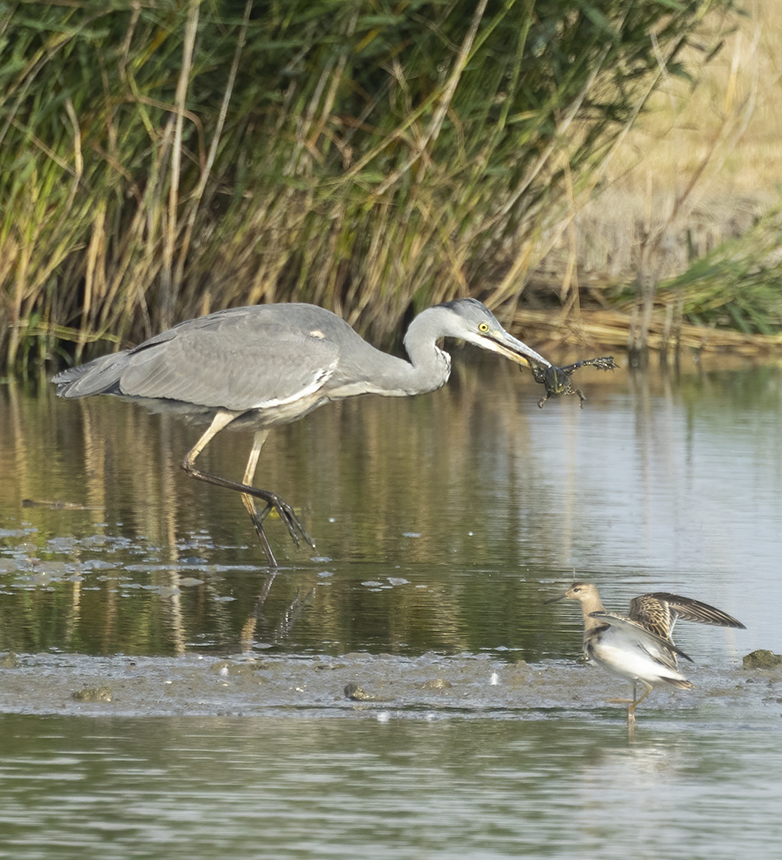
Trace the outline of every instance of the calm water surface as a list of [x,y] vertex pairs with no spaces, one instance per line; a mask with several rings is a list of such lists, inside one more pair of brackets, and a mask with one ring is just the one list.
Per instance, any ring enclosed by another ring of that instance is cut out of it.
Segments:
[[515,857],[698,858],[773,857],[782,837],[779,730],[770,726],[657,724],[631,745],[614,724],[555,719],[537,722],[451,719],[428,721],[271,720],[175,718],[146,720],[2,717],[0,729],[13,750],[3,756],[1,822],[4,856],[76,858],[182,857],[215,858],[496,858]]
[[[604,697],[573,687],[574,707],[535,707],[494,705],[491,686],[462,716],[448,708],[297,709],[264,717],[121,716],[121,703],[105,704],[99,717],[74,715],[74,704],[54,699],[45,714],[0,704],[0,856],[29,857],[476,857],[769,857],[782,838],[779,820],[782,692],[778,675],[740,673],[741,656],[759,647],[782,653],[778,583],[782,551],[782,372],[777,367],[694,372],[676,376],[585,373],[578,381],[590,399],[582,411],[574,398],[535,406],[541,392],[525,374],[470,354],[447,389],[413,400],[367,399],[326,407],[302,422],[271,434],[257,480],[295,504],[318,547],[295,550],[278,522],[268,531],[285,568],[271,582],[244,509],[233,494],[188,480],[177,466],[198,431],[109,398],[81,403],[58,402],[50,390],[0,389],[0,649],[21,655],[0,669],[4,689],[41,682],[35,668],[68,662],[84,673],[106,657],[287,660],[335,659],[354,652],[405,660],[489,660],[512,667],[525,660],[540,683],[577,663],[581,622],[574,604],[542,604],[576,577],[597,583],[609,608],[624,609],[630,597],[647,590],[667,590],[705,599],[744,621],[746,632],[681,625],[676,639],[697,661],[687,674],[702,689],[724,673],[729,690],[688,700],[653,693],[633,739],[606,697],[627,692],[606,676]],[[205,456],[206,468],[240,476],[251,438],[226,434]]]

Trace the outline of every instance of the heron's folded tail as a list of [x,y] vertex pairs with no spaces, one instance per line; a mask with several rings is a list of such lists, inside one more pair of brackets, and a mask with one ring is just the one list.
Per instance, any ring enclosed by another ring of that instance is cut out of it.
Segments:
[[52,378],[52,382],[57,385],[57,396],[69,399],[74,399],[116,391],[123,368],[125,363],[117,360],[119,354],[115,353],[100,358],[81,366],[67,369],[59,373]]

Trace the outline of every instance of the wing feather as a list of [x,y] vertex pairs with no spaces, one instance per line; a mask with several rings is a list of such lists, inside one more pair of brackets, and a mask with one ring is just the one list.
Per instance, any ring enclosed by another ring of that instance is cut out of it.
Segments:
[[[265,305],[227,310],[184,322],[136,347],[63,372],[55,378],[61,397],[82,397],[100,393],[110,393],[153,400],[168,400],[239,412],[301,402],[301,413],[316,405],[318,390],[324,386],[337,368],[343,346],[355,347],[364,343],[345,321],[328,311],[311,305],[293,304],[289,305]],[[288,417],[294,417],[297,410],[293,409]]]
[[[589,616],[599,619],[623,632],[635,643],[642,647],[656,659],[660,659],[661,651],[665,654],[675,654],[693,663],[689,656],[669,640],[654,633],[635,621],[609,612],[592,612]],[[673,666],[675,669],[676,663],[674,658]]]
[[[685,620],[717,626],[745,629],[744,625],[736,619],[724,612],[710,605],[694,599],[664,592],[646,594],[633,600],[631,604],[631,618],[636,618],[633,614],[633,606],[642,607],[644,603],[650,606],[652,601],[666,605],[671,613]],[[640,607],[638,611],[643,611]]]

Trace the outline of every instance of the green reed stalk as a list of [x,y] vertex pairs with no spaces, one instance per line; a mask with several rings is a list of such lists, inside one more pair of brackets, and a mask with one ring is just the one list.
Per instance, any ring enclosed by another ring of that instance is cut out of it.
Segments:
[[6,58],[0,68],[0,351],[6,364],[19,367],[20,357],[66,352],[79,361],[100,340],[123,344],[137,341],[174,321],[230,305],[264,301],[312,301],[340,312],[377,343],[388,342],[405,313],[458,295],[474,294],[495,306],[518,297],[534,258],[531,239],[567,213],[567,200],[587,184],[647,96],[662,56],[674,74],[680,48],[710,9],[728,9],[731,0],[581,0],[515,0],[491,1],[290,0],[280,3],[156,0],[146,5],[84,0],[68,6],[18,2],[0,23]]

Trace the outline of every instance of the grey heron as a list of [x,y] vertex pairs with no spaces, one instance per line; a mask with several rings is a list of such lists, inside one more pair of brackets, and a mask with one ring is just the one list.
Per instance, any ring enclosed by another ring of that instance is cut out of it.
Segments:
[[[193,477],[240,493],[271,567],[276,567],[276,560],[262,524],[270,509],[276,509],[297,547],[300,537],[315,546],[291,507],[275,493],[252,486],[261,449],[272,427],[296,421],[327,402],[365,394],[407,396],[435,391],[449,380],[451,357],[436,344],[440,338],[458,338],[523,365],[549,367],[548,361],[505,331],[491,312],[476,299],[461,299],[431,307],[414,318],[403,340],[409,361],[378,351],[358,335],[344,319],[318,306],[300,303],[260,305],[223,310],[179,324],[137,346],[61,372],[52,378],[59,396],[70,399],[106,394],[125,398],[158,411],[170,411],[208,427],[182,461],[184,472]],[[196,459],[217,433],[228,427],[254,429],[254,440],[241,484],[196,468]],[[254,499],[264,501],[266,507],[259,512]]]
[[[629,616],[606,612],[596,585],[577,581],[562,595],[545,602],[550,603],[566,599],[577,599],[581,604],[584,621],[584,651],[586,656],[608,671],[633,682],[633,698],[629,700],[614,700],[628,705],[628,723],[634,723],[636,707],[650,694],[654,686],[665,684],[684,689],[692,688],[692,684],[678,670],[677,655],[692,662],[690,657],[675,645],[671,637],[677,618],[711,625],[745,629],[743,624],[719,609],[691,598],[660,592],[641,595],[631,600]],[[635,694],[638,682],[643,686],[645,692],[639,697]]]

